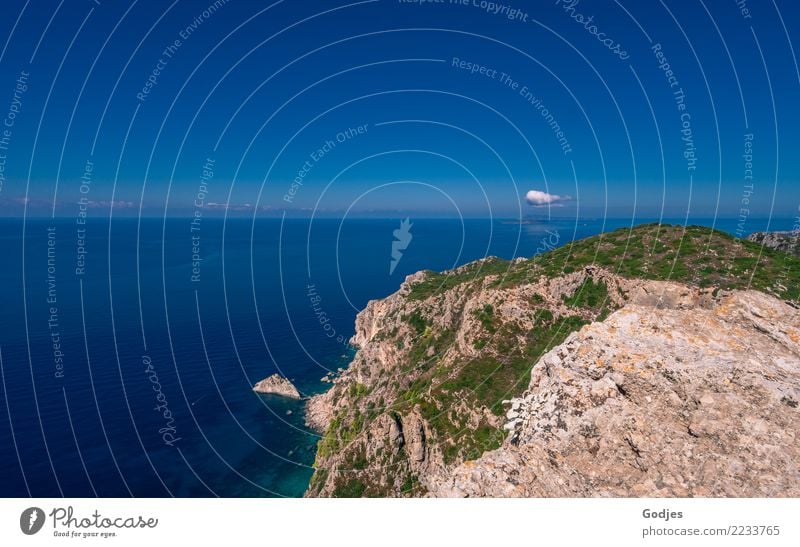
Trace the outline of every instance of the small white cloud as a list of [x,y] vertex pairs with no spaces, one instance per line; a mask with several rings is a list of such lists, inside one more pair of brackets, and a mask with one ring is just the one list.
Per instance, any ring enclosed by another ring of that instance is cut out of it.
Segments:
[[533,206],[540,206],[553,204],[571,199],[569,196],[561,196],[538,190],[529,190],[526,195],[525,198],[528,203]]

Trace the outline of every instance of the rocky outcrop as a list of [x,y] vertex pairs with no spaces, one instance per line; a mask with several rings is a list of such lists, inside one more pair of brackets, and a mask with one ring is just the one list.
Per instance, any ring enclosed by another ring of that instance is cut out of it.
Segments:
[[524,395],[511,401],[506,427],[510,435],[501,448],[459,466],[432,493],[442,496],[640,496],[687,496],[766,497],[800,495],[800,312],[779,300],[756,291],[734,292],[710,306],[654,308],[629,303],[604,321],[585,327],[545,355],[534,368],[530,384]]
[[286,378],[278,374],[274,374],[260,381],[253,386],[253,391],[263,394],[271,394],[278,395],[294,399],[301,399],[302,397],[296,387]]
[[322,434],[307,496],[526,496],[797,495],[799,368],[797,300],[800,295],[800,260],[705,228],[647,225],[577,242],[534,258],[507,262],[490,257],[445,273],[423,272],[408,277],[395,294],[370,302],[357,318],[353,344],[359,349],[349,368],[331,379],[331,389],[308,400],[306,422]]
[[796,256],[800,256],[800,230],[777,232],[755,232],[747,237],[747,241],[754,242],[767,248],[776,250],[791,254]]

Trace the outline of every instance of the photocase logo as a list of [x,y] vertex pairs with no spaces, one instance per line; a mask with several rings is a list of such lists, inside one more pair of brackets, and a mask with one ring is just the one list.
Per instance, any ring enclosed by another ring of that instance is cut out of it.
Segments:
[[45,522],[45,515],[43,509],[36,507],[31,507],[24,510],[20,517],[20,527],[22,532],[27,535],[33,535],[40,531]]
[[392,243],[391,258],[389,270],[391,276],[402,258],[404,252],[408,247],[413,237],[409,229],[414,225],[410,223],[410,219],[408,218],[400,222],[400,228],[393,230],[393,235],[395,239]]

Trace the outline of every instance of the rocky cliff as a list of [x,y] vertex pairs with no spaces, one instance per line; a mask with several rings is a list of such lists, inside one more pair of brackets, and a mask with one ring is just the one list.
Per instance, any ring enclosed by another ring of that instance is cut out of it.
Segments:
[[630,303],[604,321],[587,326],[545,355],[534,369],[527,392],[511,401],[507,425],[510,434],[503,447],[459,466],[435,488],[436,496],[647,496],[685,496],[766,497],[800,495],[800,313],[794,308],[756,291],[735,291],[712,302],[663,310]]
[[407,278],[397,293],[368,305],[358,316],[353,342],[359,349],[353,362],[325,394],[310,399],[306,421],[323,433],[308,496],[532,495],[536,496],[645,495],[793,495],[799,483],[796,451],[800,363],[797,310],[790,303],[798,298],[799,259],[705,229],[648,225],[583,240],[537,257],[510,262],[489,258],[445,273],[421,272]]
[[784,252],[800,257],[800,230],[785,232],[757,232],[748,236],[746,240],[762,245],[767,248]]

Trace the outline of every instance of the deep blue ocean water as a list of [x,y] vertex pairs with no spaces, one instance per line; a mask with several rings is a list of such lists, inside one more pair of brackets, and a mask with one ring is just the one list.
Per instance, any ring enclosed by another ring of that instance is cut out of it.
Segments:
[[[317,436],[303,425],[302,403],[258,394],[250,390],[253,383],[279,370],[308,395],[325,389],[320,377],[347,364],[353,355],[346,342],[353,333],[354,316],[368,301],[394,292],[405,276],[421,269],[443,270],[486,256],[532,256],[554,232],[560,244],[631,224],[631,220],[570,220],[521,224],[484,220],[411,219],[412,237],[394,272],[390,274],[391,244],[402,219],[306,220],[204,219],[194,234],[189,219],[138,219],[89,220],[81,247],[75,219],[0,219],[0,348],[2,379],[0,394],[0,472],[3,496],[301,496],[310,478]],[[749,219],[745,231],[792,229],[792,219]],[[717,227],[734,234],[738,220],[716,220]],[[76,274],[79,252],[85,251],[85,272]],[[203,259],[193,272],[193,254]],[[691,223],[711,225],[708,219],[692,219]]]

